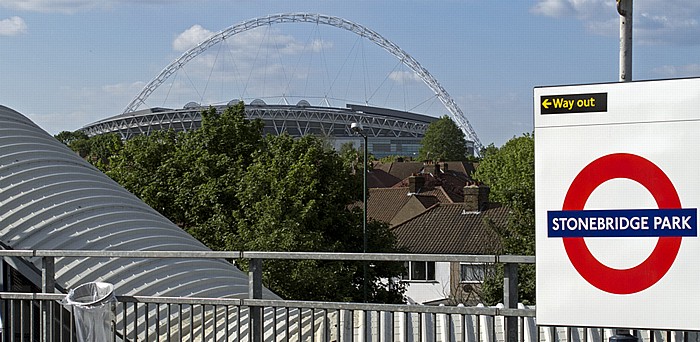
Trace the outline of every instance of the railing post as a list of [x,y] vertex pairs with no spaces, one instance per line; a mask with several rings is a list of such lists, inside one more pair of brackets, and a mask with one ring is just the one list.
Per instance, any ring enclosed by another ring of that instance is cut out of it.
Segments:
[[[249,299],[262,299],[262,259],[250,259],[249,266]],[[262,342],[264,333],[263,329],[262,314],[262,307],[258,306],[249,306],[250,318],[250,328],[252,341],[257,342]]]
[[[503,285],[504,291],[504,307],[510,309],[516,309],[518,302],[518,263],[504,263],[504,281]],[[505,325],[504,330],[506,342],[518,342],[518,317],[506,316],[504,319]]]
[[[42,293],[55,293],[55,268],[54,257],[46,256],[42,258]],[[52,333],[51,322],[51,309],[48,301],[40,301],[41,314],[42,316],[41,323],[42,341],[47,342],[53,341],[51,331]]]

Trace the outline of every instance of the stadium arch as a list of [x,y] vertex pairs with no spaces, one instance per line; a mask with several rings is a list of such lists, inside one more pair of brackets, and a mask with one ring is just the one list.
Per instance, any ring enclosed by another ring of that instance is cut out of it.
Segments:
[[445,89],[420,63],[398,46],[374,31],[357,23],[338,17],[313,13],[283,13],[250,19],[234,25],[216,33],[182,54],[181,56],[167,66],[152,80],[142,90],[124,109],[123,114],[128,114],[137,110],[153,92],[173,74],[191,60],[211,47],[232,36],[258,27],[282,23],[313,23],[327,25],[346,30],[369,40],[393,55],[414,72],[436,95],[446,108],[455,122],[463,130],[468,140],[473,141],[475,153],[479,153],[483,147],[474,130],[463,112]]

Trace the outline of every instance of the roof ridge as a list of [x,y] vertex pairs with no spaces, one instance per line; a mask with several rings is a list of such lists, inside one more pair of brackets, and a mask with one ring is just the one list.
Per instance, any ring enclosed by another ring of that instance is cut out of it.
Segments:
[[444,188],[443,185],[438,185],[440,186],[436,186],[433,188],[439,188],[439,192],[440,190],[450,202],[454,204],[460,203],[462,202],[454,202],[450,195],[447,192]]
[[422,216],[423,215],[437,207],[439,207],[441,203],[439,201],[429,207],[424,211],[399,223],[390,228],[390,230],[393,230],[410,221]]

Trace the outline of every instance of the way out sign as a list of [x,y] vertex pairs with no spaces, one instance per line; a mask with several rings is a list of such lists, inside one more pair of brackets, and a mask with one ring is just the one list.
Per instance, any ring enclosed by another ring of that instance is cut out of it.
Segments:
[[541,325],[690,330],[700,328],[700,250],[697,209],[700,205],[700,79],[673,80],[535,88],[534,97],[536,163],[537,322]]

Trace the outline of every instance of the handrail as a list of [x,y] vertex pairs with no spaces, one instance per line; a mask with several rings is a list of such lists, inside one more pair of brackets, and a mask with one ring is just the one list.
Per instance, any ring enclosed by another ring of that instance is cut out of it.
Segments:
[[[536,317],[536,309],[519,309],[492,307],[458,306],[442,306],[420,305],[362,303],[282,300],[223,298],[189,297],[132,296],[124,295],[116,295],[117,302],[130,303],[173,304],[202,305],[227,305],[253,307],[264,307],[341,310],[376,311],[453,314],[516,317]],[[64,299],[65,294],[28,293],[0,292],[0,299],[9,300],[58,301]]]
[[451,254],[418,254],[396,253],[346,253],[324,252],[275,252],[253,251],[119,251],[97,250],[0,250],[0,257],[84,257],[107,258],[174,258],[231,259],[259,259],[292,260],[334,260],[357,261],[421,261],[456,262],[503,263],[535,264],[535,256],[507,255],[473,255]]
[[[42,258],[41,279],[42,293],[27,294],[25,299],[40,300],[57,300],[63,297],[59,294],[53,294],[56,288],[55,277],[55,259],[68,257],[81,258],[132,258],[225,259],[246,260],[250,263],[249,278],[249,298],[233,299],[220,298],[117,296],[118,301],[138,303],[158,303],[227,305],[248,306],[251,311],[251,330],[260,332],[253,334],[255,341],[262,340],[262,310],[266,307],[289,307],[318,309],[415,312],[457,314],[497,315],[504,316],[506,341],[517,341],[518,317],[535,317],[535,309],[517,309],[517,264],[535,264],[535,256],[503,255],[418,254],[392,253],[342,253],[320,252],[275,252],[253,251],[127,251],[105,250],[22,250],[0,249],[0,257],[11,257]],[[383,262],[427,261],[438,262],[493,263],[504,263],[504,308],[481,308],[450,306],[446,307],[416,306],[358,303],[344,303],[272,300],[262,299],[262,260],[321,260]],[[21,294],[0,292],[0,299],[20,299]],[[50,315],[49,307],[42,307],[42,321],[48,322]],[[51,332],[47,329],[42,329],[42,336],[48,337]]]

